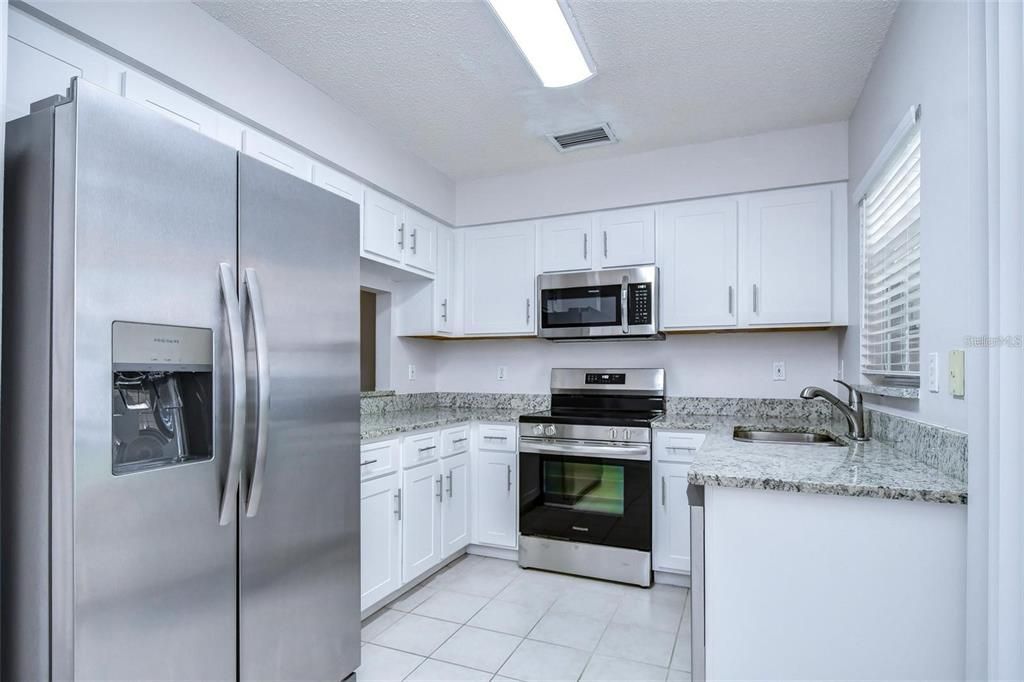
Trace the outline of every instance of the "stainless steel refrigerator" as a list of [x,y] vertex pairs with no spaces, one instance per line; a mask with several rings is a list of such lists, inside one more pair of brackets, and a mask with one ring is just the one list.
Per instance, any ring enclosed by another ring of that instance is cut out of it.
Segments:
[[341,680],[359,664],[358,281],[358,208],[355,204],[245,156],[160,115],[82,81],[73,81],[67,97],[41,105],[7,126],[4,249],[3,354],[0,457],[2,544],[2,679]]

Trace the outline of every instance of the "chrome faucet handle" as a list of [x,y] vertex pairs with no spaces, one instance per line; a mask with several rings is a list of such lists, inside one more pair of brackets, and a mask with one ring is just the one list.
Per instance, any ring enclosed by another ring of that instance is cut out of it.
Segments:
[[855,408],[861,404],[863,397],[860,391],[848,383],[840,379],[834,379],[833,381],[845,387],[849,391],[848,402],[850,406]]

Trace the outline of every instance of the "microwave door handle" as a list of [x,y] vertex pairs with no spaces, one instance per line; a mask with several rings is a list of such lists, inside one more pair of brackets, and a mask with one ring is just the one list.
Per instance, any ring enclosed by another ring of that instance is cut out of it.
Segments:
[[620,294],[621,318],[622,334],[629,334],[628,292],[629,286],[629,280],[628,276],[623,276]]
[[258,513],[264,485],[268,445],[268,430],[270,395],[270,370],[268,361],[267,330],[261,289],[256,271],[252,268],[246,268],[244,272],[245,291],[248,297],[250,313],[253,321],[258,399],[254,465],[252,478],[245,500],[246,517],[253,517]]
[[236,281],[233,269],[228,263],[219,263],[219,276],[221,291],[227,319],[227,339],[230,359],[232,388],[231,409],[231,431],[226,478],[221,498],[219,521],[220,526],[228,525],[234,520],[237,503],[237,494],[239,486],[240,464],[244,440],[246,401],[246,379],[245,352],[239,300],[236,291]]

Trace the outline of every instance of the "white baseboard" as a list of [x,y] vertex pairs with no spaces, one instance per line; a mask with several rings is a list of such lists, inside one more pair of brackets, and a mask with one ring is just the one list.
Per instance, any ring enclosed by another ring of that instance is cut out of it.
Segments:
[[691,576],[688,574],[683,574],[661,571],[654,571],[654,584],[662,584],[689,588],[691,585]]
[[482,545],[469,545],[466,550],[466,554],[509,560],[514,561],[518,561],[518,550],[505,548],[501,548]]

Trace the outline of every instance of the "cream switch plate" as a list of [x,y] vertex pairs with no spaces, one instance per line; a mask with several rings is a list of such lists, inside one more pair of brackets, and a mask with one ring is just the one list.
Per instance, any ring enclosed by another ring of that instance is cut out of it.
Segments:
[[965,393],[965,354],[963,350],[954,350],[949,352],[949,389],[951,394],[955,397],[964,397]]
[[939,382],[938,353],[929,353],[928,356],[927,378],[928,382],[928,388],[930,392],[937,393],[940,391]]

